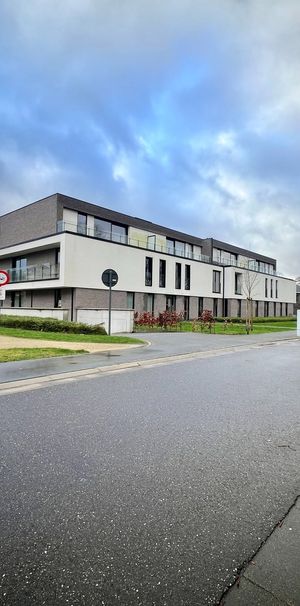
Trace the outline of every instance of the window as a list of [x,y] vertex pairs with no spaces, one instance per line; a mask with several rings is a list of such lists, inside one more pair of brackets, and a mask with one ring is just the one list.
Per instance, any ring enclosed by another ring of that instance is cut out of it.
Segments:
[[214,293],[220,293],[221,291],[221,272],[219,271],[213,270],[213,289],[212,289]]
[[190,300],[191,299],[187,296],[185,296],[184,299],[184,319],[187,320],[189,319]]
[[148,286],[152,286],[152,275],[153,265],[153,261],[152,257],[146,257],[145,260],[145,285]]
[[87,231],[87,215],[80,213],[78,213],[77,222],[77,232],[81,234],[86,235]]
[[26,292],[24,291],[15,291],[11,293],[11,307],[25,307],[26,305]]
[[54,308],[61,308],[62,304],[61,290],[59,289],[55,289],[54,292]]
[[144,311],[148,312],[152,314],[154,313],[154,294],[145,294],[144,297]]
[[242,294],[242,274],[240,273],[235,272],[235,294],[240,295]]
[[283,305],[284,304],[280,303],[280,314],[281,318],[283,314]]
[[127,228],[124,226],[112,223],[108,221],[100,219],[96,217],[94,219],[94,233],[95,237],[103,239],[110,240],[116,242],[127,243]]
[[278,280],[276,280],[275,285],[275,297],[278,298]]
[[185,288],[186,290],[190,290],[191,272],[191,266],[189,265],[185,265]]
[[107,221],[96,218],[94,220],[94,231],[95,237],[110,240],[111,238],[111,223]]
[[164,288],[166,285],[166,261],[164,260],[160,260],[159,263],[159,287],[160,287]]
[[198,317],[200,317],[203,311],[203,297],[199,297],[198,300]]
[[216,317],[218,316],[218,299],[214,299],[213,302],[213,316]]
[[255,303],[255,309],[254,313],[255,317],[258,317],[259,315],[259,301],[256,300]]
[[183,257],[185,256],[185,245],[184,243],[179,241],[175,241],[175,255]]
[[174,295],[167,295],[166,298],[166,310],[169,311],[176,311],[176,296]]
[[268,317],[269,315],[269,303],[270,302],[266,301],[264,303],[264,317]]
[[111,239],[115,242],[126,243],[127,241],[127,237],[126,239],[127,232],[126,227],[120,225],[112,224],[111,227],[112,238]]
[[288,305],[289,304],[285,303],[285,315],[288,316]]
[[26,280],[27,278],[27,258],[25,257],[14,257],[12,261],[12,269],[13,267],[12,277],[14,281],[19,281]]
[[270,297],[273,298],[273,279],[270,279]]
[[237,317],[241,317],[241,299],[238,299],[237,302]]
[[59,265],[60,263],[60,249],[55,249],[55,265]]
[[180,289],[181,287],[181,265],[180,263],[176,263],[175,266],[175,287],[176,289]]
[[133,292],[127,292],[127,308],[130,309],[134,309],[135,307],[135,293]]
[[268,297],[268,280],[269,279],[265,278],[265,297]]
[[174,254],[175,252],[175,241],[171,239],[167,238],[166,241],[167,248],[167,252],[170,254]]
[[188,258],[193,258],[193,245],[188,243],[186,243],[185,246],[185,256]]

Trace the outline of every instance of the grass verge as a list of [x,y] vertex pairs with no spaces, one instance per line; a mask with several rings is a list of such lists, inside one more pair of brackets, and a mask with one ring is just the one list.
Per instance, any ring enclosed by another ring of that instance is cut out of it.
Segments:
[[46,340],[72,342],[101,343],[137,344],[142,344],[145,342],[141,339],[122,336],[113,336],[97,334],[81,334],[60,332],[49,332],[12,328],[4,327],[0,326],[0,335],[5,336]]
[[5,362],[25,360],[33,359],[46,358],[61,356],[73,355],[87,353],[85,350],[73,350],[58,348],[11,348],[9,349],[0,349],[0,363]]
[[[253,323],[253,330],[251,334],[259,334],[276,332],[291,331],[296,329],[296,322],[292,320],[290,321],[264,323]],[[233,323],[224,328],[224,323],[220,322],[215,322],[215,326],[212,332],[216,334],[231,335],[246,335],[245,323]],[[176,327],[166,330],[161,330],[159,327],[139,326],[136,332],[192,332],[192,322],[185,321],[180,323]],[[199,331],[194,331],[200,334],[207,334],[209,331],[205,329],[202,333]]]

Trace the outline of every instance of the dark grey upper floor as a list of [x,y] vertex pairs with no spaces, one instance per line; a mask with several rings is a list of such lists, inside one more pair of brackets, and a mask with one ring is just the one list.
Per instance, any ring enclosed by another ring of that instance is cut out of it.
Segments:
[[276,260],[261,254],[210,238],[200,238],[135,217],[134,217],[58,193],[52,195],[6,214],[0,217],[0,249],[9,246],[47,236],[56,233],[57,222],[63,220],[63,209],[66,208],[97,217],[104,220],[115,222],[126,227],[133,227],[148,231],[194,245],[202,247],[203,254],[211,260],[213,259],[213,249],[217,248],[235,255],[244,255],[252,258],[259,262],[271,264],[276,271]]

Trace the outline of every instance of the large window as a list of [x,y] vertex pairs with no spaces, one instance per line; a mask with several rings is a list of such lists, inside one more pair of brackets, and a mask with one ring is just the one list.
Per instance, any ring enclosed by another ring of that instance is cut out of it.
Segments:
[[220,293],[221,291],[221,272],[219,271],[213,270],[213,285],[212,289],[214,293]]
[[100,219],[95,217],[94,222],[94,231],[95,237],[103,239],[111,240],[117,242],[126,243],[127,239],[127,231],[126,227],[121,225],[115,224],[105,220]]
[[174,295],[167,295],[166,298],[166,310],[169,311],[176,311],[176,296]]
[[175,266],[175,287],[176,289],[180,289],[181,287],[181,263],[176,263]]
[[62,299],[61,290],[59,289],[55,289],[54,292],[54,308],[61,308],[62,304]]
[[164,288],[166,285],[166,261],[160,259],[159,264],[159,287],[160,287]]
[[152,314],[154,313],[154,294],[145,294],[144,297],[144,311],[148,312]]
[[11,294],[11,307],[26,307],[26,292],[24,291],[13,291]]
[[240,273],[235,272],[235,294],[240,295],[242,294],[242,274]]
[[186,290],[190,290],[191,280],[191,266],[189,265],[185,265],[185,288]]
[[134,309],[135,305],[135,293],[133,292],[127,292],[127,308],[130,309]]
[[153,261],[152,257],[146,257],[145,260],[145,285],[148,286],[152,286],[152,279],[153,265]]
[[78,213],[77,220],[77,232],[81,234],[86,235],[87,233],[87,215],[86,215],[82,213]]
[[27,258],[25,257],[14,257],[12,263],[13,270],[12,274],[14,281],[19,281],[26,280],[27,278]]

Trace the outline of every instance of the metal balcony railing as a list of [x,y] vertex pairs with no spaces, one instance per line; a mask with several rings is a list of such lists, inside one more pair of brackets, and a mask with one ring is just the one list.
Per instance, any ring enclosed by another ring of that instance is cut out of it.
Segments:
[[60,269],[60,265],[58,264],[53,265],[49,264],[41,264],[43,265],[32,266],[28,266],[21,268],[8,269],[8,272],[10,276],[10,282],[12,283],[51,279],[55,278],[59,278]]
[[156,243],[150,235],[148,242],[141,240],[130,238],[127,235],[110,232],[99,231],[96,229],[84,228],[75,224],[63,221],[57,221],[57,232],[60,233],[65,231],[78,233],[84,235],[103,240],[115,242],[156,252],[171,254],[178,257],[210,263],[210,259],[208,256],[201,254],[197,254],[168,246],[164,246]]

